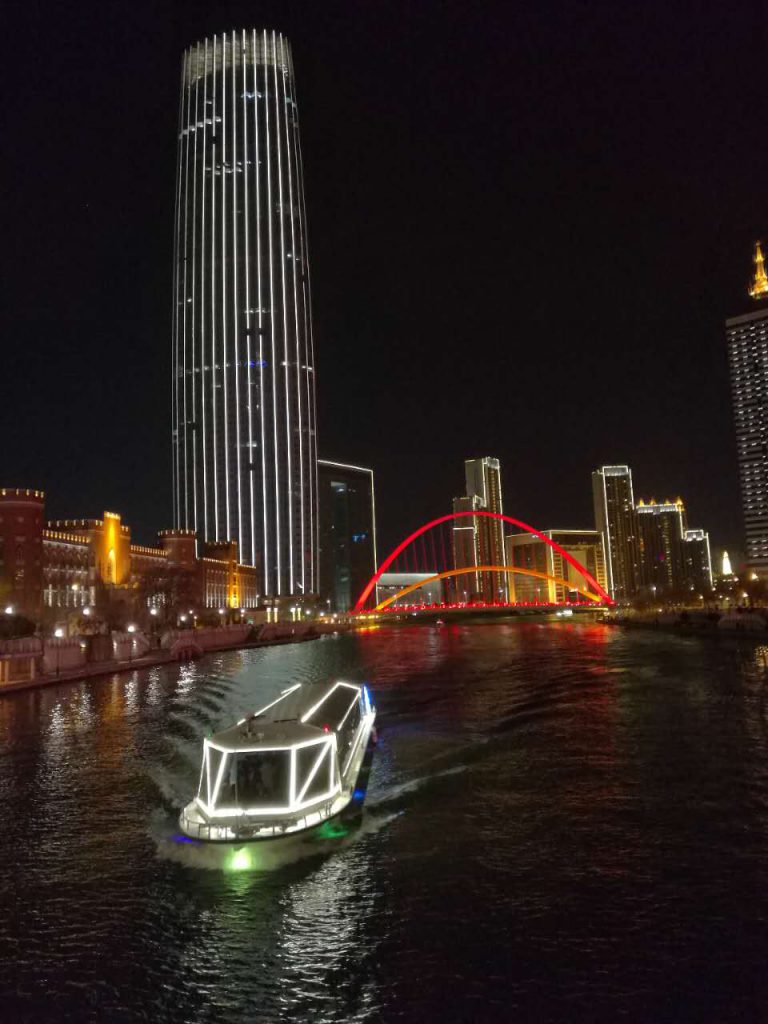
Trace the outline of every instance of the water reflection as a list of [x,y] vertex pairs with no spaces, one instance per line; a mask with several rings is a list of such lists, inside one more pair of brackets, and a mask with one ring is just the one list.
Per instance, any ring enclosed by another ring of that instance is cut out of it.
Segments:
[[[495,625],[391,628],[309,644],[224,654],[191,665],[163,667],[0,698],[2,852],[0,946],[0,1013],[2,1019],[216,1021],[540,1020],[759,1020],[768,991],[763,959],[768,881],[768,731],[765,716],[768,647],[617,631],[598,624],[511,622]],[[229,722],[292,682],[331,676],[372,680],[382,731],[362,827],[334,841],[284,857],[264,852],[261,871],[238,874],[198,869],[163,854],[181,808],[197,787],[202,735]],[[717,993],[712,997],[713,949],[717,949]]]

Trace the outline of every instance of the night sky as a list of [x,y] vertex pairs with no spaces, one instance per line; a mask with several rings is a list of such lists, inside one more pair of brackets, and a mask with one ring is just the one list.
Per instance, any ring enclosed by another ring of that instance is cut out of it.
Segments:
[[709,528],[714,546],[743,547],[723,319],[744,309],[754,239],[768,237],[766,153],[768,20],[765,2],[446,2],[160,3],[51,4],[37,1],[4,8],[4,197],[0,485],[45,487],[50,518],[120,511],[144,542],[171,523],[171,346],[173,214],[180,64],[183,47],[212,32],[244,27],[281,29],[293,45],[305,165],[317,364],[320,452],[325,456],[375,469],[384,548],[463,493],[463,458],[490,454],[501,458],[506,511],[543,528],[592,526],[590,471],[603,462],[630,463],[637,497],[684,497],[692,526]]

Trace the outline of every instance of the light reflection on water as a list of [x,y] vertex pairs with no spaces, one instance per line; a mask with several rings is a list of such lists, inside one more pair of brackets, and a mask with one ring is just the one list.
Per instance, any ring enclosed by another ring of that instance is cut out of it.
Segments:
[[[765,715],[768,648],[615,630],[597,624],[527,624],[409,627],[284,647],[222,654],[188,665],[144,670],[0,698],[2,853],[0,940],[0,1018],[39,1020],[288,1021],[759,1020],[768,992],[762,953],[768,945],[768,732]],[[178,809],[197,788],[201,738],[297,681],[333,677],[371,681],[382,729],[363,822],[336,840],[261,854],[261,870],[239,874],[195,867],[195,850],[172,849]]]

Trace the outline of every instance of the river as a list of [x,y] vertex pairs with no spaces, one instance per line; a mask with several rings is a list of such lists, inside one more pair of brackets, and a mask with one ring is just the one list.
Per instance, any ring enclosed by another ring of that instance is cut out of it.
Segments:
[[[0,697],[0,1020],[7,1021],[207,1022],[508,1021],[615,1022],[765,1021],[768,1017],[768,649],[753,644],[616,629],[599,624],[528,620],[466,625],[394,627],[289,646],[219,654],[190,665],[162,667]],[[186,848],[172,842],[176,815],[196,790],[202,738],[295,681],[333,677],[368,680],[378,707],[380,735],[362,824],[327,847],[252,872],[226,873],[186,862]]]

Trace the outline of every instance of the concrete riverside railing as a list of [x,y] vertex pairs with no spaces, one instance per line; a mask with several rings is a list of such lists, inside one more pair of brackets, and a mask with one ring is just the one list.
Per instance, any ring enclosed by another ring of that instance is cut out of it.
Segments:
[[42,664],[43,672],[55,674],[82,667],[86,662],[86,650],[79,638],[49,638],[44,641],[44,646]]
[[[0,686],[16,682],[30,682],[39,677],[56,677],[73,673],[91,666],[105,670],[113,663],[121,666],[140,659],[152,651],[153,643],[142,631],[128,631],[90,637],[42,638],[37,636],[0,640]],[[160,648],[168,656],[181,659],[199,656],[210,650],[240,647],[253,640],[265,642],[288,642],[315,635],[312,624],[298,622],[265,624],[255,628],[248,624],[180,630],[168,630],[161,637]]]
[[42,653],[42,641],[40,637],[36,636],[30,636],[28,637],[8,639],[0,641],[0,655],[5,655],[28,654],[38,655]]
[[116,661],[123,661],[138,658],[146,654],[150,649],[150,642],[143,632],[112,632],[112,640],[113,656]]
[[249,624],[179,630],[169,630],[164,633],[161,639],[160,645],[162,649],[169,650],[183,646],[196,647],[203,651],[216,647],[237,646],[244,643],[249,638],[252,628]]

